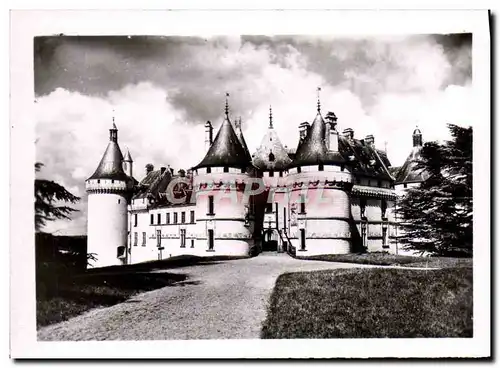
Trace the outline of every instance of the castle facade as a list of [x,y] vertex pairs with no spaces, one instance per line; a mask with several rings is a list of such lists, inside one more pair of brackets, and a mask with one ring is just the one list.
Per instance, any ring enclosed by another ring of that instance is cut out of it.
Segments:
[[216,255],[249,256],[264,251],[290,252],[299,257],[327,254],[343,254],[353,252],[399,252],[397,220],[394,214],[398,196],[404,194],[404,189],[426,179],[414,168],[422,143],[422,134],[417,128],[413,134],[413,149],[402,168],[392,167],[384,151],[377,149],[372,134],[358,140],[350,128],[339,131],[335,114],[329,111],[323,118],[319,101],[312,124],[306,122],[299,124],[299,138],[296,150],[283,146],[273,126],[271,110],[268,127],[256,152],[250,154],[241,129],[241,120],[230,121],[227,100],[223,120],[216,135],[210,121],[205,124],[205,157],[192,169],[175,171],[168,166],[157,169],[147,164],[144,178],[138,182],[133,175],[133,161],[129,151],[123,156],[118,143],[118,130],[113,122],[108,146],[94,174],[85,181],[88,198],[88,252],[94,254],[97,260],[94,267],[137,263],[183,255],[211,256]]

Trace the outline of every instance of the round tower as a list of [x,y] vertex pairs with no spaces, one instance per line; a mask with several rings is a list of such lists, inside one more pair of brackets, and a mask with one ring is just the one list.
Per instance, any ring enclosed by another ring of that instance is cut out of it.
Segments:
[[95,258],[89,267],[102,267],[123,264],[126,260],[127,233],[128,229],[127,220],[128,215],[127,210],[128,198],[134,182],[123,170],[123,157],[118,144],[118,130],[113,120],[113,125],[110,131],[110,140],[102,158],[94,174],[86,180],[86,189],[88,196],[87,253],[92,254]]
[[351,225],[350,221],[351,213],[350,192],[353,185],[353,178],[348,163],[339,150],[339,136],[336,126],[337,119],[334,113],[327,114],[327,123],[322,119],[320,102],[318,97],[317,115],[298,146],[295,157],[289,167],[287,181],[287,186],[289,190],[290,212],[290,237],[296,249],[296,257],[324,254],[342,254],[351,252]]
[[254,245],[254,226],[252,202],[251,196],[245,196],[245,187],[251,177],[247,170],[252,167],[250,157],[245,147],[244,138],[236,133],[230,120],[228,103],[226,98],[225,114],[223,122],[204,158],[197,166],[193,167],[193,184],[196,195],[196,209],[197,237],[200,243],[200,256],[227,255],[247,256],[251,253]]

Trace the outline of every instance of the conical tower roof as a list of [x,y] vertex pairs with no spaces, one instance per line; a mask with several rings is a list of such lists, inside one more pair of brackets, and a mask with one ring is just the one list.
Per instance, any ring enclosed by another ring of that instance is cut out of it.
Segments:
[[236,124],[236,128],[235,131],[241,144],[245,151],[248,156],[250,157],[250,153],[248,147],[244,138],[243,133],[241,127],[241,117],[237,120]]
[[133,162],[133,160],[131,156],[130,151],[127,149],[126,153],[123,159],[123,161],[128,162]]
[[243,146],[233,128],[228,115],[228,107],[226,102],[226,108],[224,120],[212,144],[203,160],[196,166],[193,168],[212,167],[232,167],[245,168],[250,165],[251,160],[250,156]]
[[321,164],[341,164],[345,163],[345,160],[339,152],[329,152],[325,142],[326,128],[325,121],[324,121],[318,108],[317,114],[303,142],[298,146],[296,154],[291,166],[292,167]]
[[98,166],[96,170],[92,176],[86,180],[97,179],[102,179],[125,180],[123,181],[129,180],[128,176],[124,173],[122,165],[123,156],[117,141],[117,132],[118,130],[113,121],[113,127],[110,131],[110,141]]
[[253,164],[261,170],[268,171],[281,171],[287,169],[292,162],[286,150],[282,144],[277,133],[273,127],[272,120],[272,116],[270,113],[270,122],[269,127],[253,157]]

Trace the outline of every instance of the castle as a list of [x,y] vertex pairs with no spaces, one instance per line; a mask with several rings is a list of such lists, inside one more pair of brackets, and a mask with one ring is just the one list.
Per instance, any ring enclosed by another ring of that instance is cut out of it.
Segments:
[[210,256],[215,255],[248,256],[264,251],[292,252],[298,257],[328,254],[342,254],[361,251],[399,253],[398,229],[394,211],[398,197],[408,187],[416,185],[425,179],[425,174],[415,169],[415,162],[422,146],[422,134],[417,128],[413,133],[413,148],[402,168],[392,167],[385,152],[376,148],[373,135],[358,140],[350,128],[338,131],[336,114],[329,112],[323,119],[319,98],[313,124],[305,122],[299,125],[299,141],[296,149],[289,149],[283,146],[273,126],[272,113],[270,108],[269,125],[255,154],[250,154],[241,129],[241,119],[231,123],[227,99],[223,121],[216,135],[210,122],[205,123],[206,156],[188,171],[162,167],[157,171],[149,164],[144,178],[139,182],[133,177],[133,161],[129,151],[123,156],[118,143],[118,130],[113,120],[108,146],[94,174],[85,181],[88,195],[88,252],[94,254],[97,260],[92,267],[127,264],[163,259],[180,255]]

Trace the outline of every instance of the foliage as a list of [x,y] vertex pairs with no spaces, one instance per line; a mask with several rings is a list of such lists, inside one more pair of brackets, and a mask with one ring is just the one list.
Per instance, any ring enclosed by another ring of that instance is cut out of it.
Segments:
[[472,337],[473,327],[472,268],[450,268],[439,270],[410,270],[377,268],[363,269],[357,268],[283,274],[278,278],[270,299],[267,316],[262,328],[261,337],[266,339],[317,338],[384,338],[447,337]]
[[[68,202],[74,204],[78,202],[80,198],[72,194],[59,184],[53,181],[42,179],[35,179],[34,191],[35,193],[35,228],[38,232],[45,226],[48,221],[53,221],[57,219],[70,219],[70,214],[79,210],[65,205],[59,205],[58,202]],[[40,163],[35,163],[35,171],[39,172],[44,164]]]
[[442,144],[435,142],[428,142],[422,147],[421,157],[416,164],[416,169],[423,170],[428,174],[428,178],[417,187],[408,189],[406,195],[398,202],[396,213],[402,221],[403,232],[399,239],[405,248],[438,255],[451,255],[472,256],[473,231],[472,166],[472,128],[463,128],[452,124],[448,124],[453,139]]

